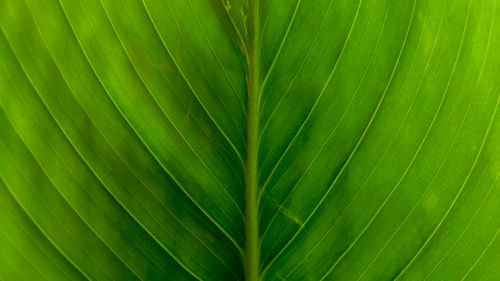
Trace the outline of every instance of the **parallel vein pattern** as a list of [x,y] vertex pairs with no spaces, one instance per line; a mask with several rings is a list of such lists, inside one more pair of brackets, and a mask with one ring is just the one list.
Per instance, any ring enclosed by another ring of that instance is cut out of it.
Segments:
[[0,281],[64,280],[201,280],[206,281],[315,280],[500,280],[500,82],[500,29],[498,1],[481,0],[409,1],[331,0],[73,0],[0,0]]

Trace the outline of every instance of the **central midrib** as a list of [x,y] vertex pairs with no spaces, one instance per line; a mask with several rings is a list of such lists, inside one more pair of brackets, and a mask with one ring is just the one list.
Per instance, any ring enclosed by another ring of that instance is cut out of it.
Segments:
[[260,280],[260,276],[259,255],[260,257],[259,244],[258,217],[259,209],[258,194],[259,190],[258,186],[259,182],[258,177],[258,155],[259,121],[260,79],[260,60],[259,39],[260,35],[259,0],[249,0],[248,5],[248,33],[247,37],[248,47],[248,75],[247,79],[248,87],[247,131],[246,157],[245,174],[245,245],[243,261],[244,263],[244,273],[246,281],[256,281]]

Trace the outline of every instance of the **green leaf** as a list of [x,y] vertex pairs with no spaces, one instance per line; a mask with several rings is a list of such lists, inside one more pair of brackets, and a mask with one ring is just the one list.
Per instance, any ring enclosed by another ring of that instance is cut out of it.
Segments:
[[0,0],[0,281],[77,280],[247,280],[500,280],[500,53],[500,7],[496,0],[411,0],[349,1],[315,0]]

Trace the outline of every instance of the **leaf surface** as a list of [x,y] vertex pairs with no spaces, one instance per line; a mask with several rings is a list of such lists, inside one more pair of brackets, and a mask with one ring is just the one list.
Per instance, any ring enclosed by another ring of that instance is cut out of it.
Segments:
[[71,0],[0,0],[0,281],[35,280],[500,280],[500,121],[499,112],[500,94],[500,9],[498,1],[446,0],[371,1],[239,0]]

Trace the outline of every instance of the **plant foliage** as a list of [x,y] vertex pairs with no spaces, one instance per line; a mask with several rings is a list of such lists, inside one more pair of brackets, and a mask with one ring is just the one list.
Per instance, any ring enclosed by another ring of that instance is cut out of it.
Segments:
[[500,2],[493,0],[129,0],[0,0],[0,281],[77,280],[215,280],[298,280],[500,280],[500,52]]

